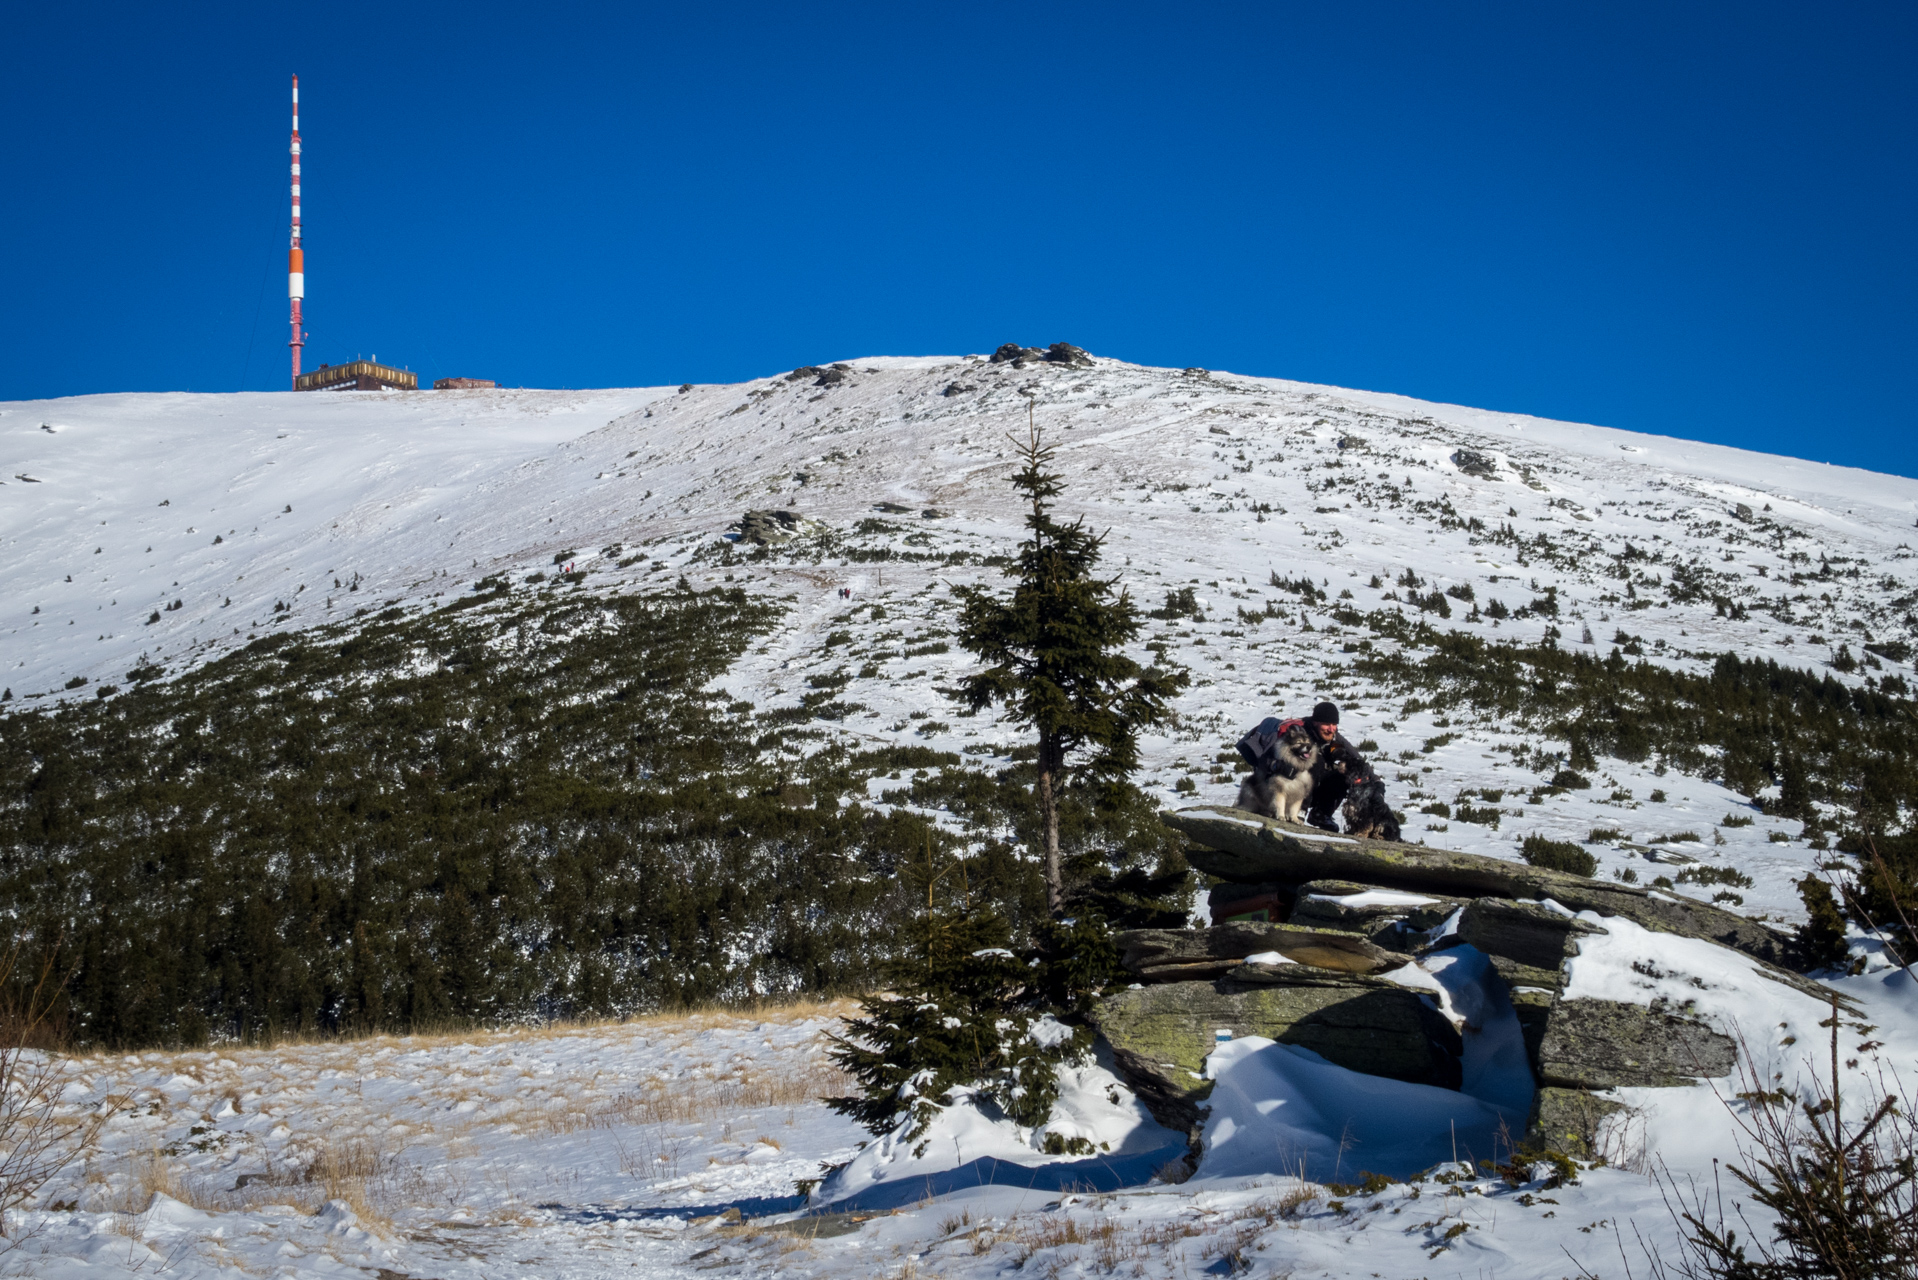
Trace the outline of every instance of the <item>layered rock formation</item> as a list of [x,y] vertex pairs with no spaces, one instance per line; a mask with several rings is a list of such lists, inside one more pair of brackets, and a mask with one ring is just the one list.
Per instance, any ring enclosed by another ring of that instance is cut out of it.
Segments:
[[1702,902],[1488,857],[1342,836],[1224,808],[1195,808],[1164,816],[1191,841],[1188,862],[1224,882],[1212,891],[1215,917],[1235,919],[1208,929],[1134,931],[1118,935],[1124,965],[1137,982],[1099,1002],[1093,1018],[1118,1067],[1160,1121],[1192,1134],[1194,1167],[1206,1095],[1205,1058],[1221,1039],[1255,1035],[1308,1049],[1353,1071],[1458,1089],[1461,1078],[1462,1037],[1422,982],[1394,982],[1392,975],[1424,955],[1467,944],[1486,956],[1517,1017],[1536,1087],[1528,1140],[1537,1147],[1589,1156],[1600,1124],[1620,1104],[1600,1095],[1619,1086],[1671,1087],[1736,1070],[1736,1042],[1685,1009],[1565,996],[1569,962],[1604,926],[1573,913],[1625,919],[1648,930],[1704,940],[1744,953],[1761,975],[1828,1001],[1831,991],[1786,968],[1788,939],[1761,924]]

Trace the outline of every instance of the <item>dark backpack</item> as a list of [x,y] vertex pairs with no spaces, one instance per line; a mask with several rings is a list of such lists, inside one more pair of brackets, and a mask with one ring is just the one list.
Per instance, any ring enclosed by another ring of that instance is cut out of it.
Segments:
[[1277,775],[1290,779],[1298,772],[1279,757],[1278,748],[1285,731],[1303,722],[1297,719],[1281,721],[1275,717],[1269,717],[1246,733],[1237,744],[1237,750],[1255,772],[1263,776]]

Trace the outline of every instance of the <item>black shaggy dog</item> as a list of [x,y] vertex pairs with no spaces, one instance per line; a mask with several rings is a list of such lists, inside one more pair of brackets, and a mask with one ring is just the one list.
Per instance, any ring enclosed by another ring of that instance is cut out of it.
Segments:
[[1358,776],[1347,772],[1348,790],[1342,806],[1342,814],[1346,833],[1366,838],[1395,842],[1401,841],[1401,828],[1386,799],[1384,783],[1374,773],[1368,772]]

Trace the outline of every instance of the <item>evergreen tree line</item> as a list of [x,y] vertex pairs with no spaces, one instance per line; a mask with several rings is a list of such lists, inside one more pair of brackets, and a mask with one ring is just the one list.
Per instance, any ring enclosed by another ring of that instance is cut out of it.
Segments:
[[[1028,764],[993,772],[920,747],[854,753],[830,743],[818,720],[846,714],[846,704],[814,694],[799,712],[764,713],[708,689],[777,620],[782,606],[733,590],[674,590],[607,600],[574,593],[516,597],[494,588],[432,614],[384,614],[360,628],[277,635],[172,681],[144,680],[110,698],[0,717],[0,903],[33,963],[51,956],[64,981],[62,1015],[76,1044],[121,1047],[330,1031],[395,1030],[628,1012],[781,994],[869,990],[898,950],[909,905],[898,868],[924,850],[931,822],[864,802],[868,778],[899,777],[897,797],[964,809],[973,837],[956,850],[975,890],[1000,903],[1009,937],[1022,941],[1047,914]],[[1157,868],[1182,881],[1185,870],[1135,791],[1068,787],[1060,826],[1076,894],[1103,893],[1122,906]]]

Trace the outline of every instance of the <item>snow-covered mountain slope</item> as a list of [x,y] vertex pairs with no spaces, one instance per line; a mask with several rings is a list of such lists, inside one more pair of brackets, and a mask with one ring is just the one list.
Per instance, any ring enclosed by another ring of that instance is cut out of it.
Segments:
[[[791,601],[783,627],[728,677],[730,691],[764,708],[796,703],[810,676],[844,670],[864,711],[835,730],[859,740],[906,740],[990,757],[1015,740],[986,718],[953,721],[936,687],[966,662],[948,643],[949,583],[995,578],[982,559],[1008,551],[1021,533],[1008,443],[1033,405],[1068,483],[1062,509],[1110,532],[1109,565],[1147,606],[1188,587],[1207,616],[1165,621],[1149,635],[1196,673],[1179,728],[1146,744],[1146,779],[1169,802],[1231,799],[1230,767],[1213,764],[1247,723],[1331,695],[1345,704],[1347,733],[1396,760],[1395,805],[1529,785],[1510,726],[1396,709],[1339,670],[1360,632],[1327,620],[1335,606],[1400,608],[1428,623],[1498,639],[1591,643],[1690,668],[1726,651],[1824,669],[1840,648],[1863,663],[1846,682],[1910,674],[1897,656],[1918,636],[1918,567],[1911,547],[1918,481],[1659,437],[1204,370],[994,363],[980,358],[870,358],[738,385],[644,390],[106,396],[2,405],[0,682],[30,706],[89,695],[144,666],[177,675],[270,629],[308,628],[391,606],[427,606],[492,574],[519,582],[574,563],[588,592],[732,580]],[[1510,854],[1515,834],[1584,839],[1594,828],[1620,831],[1606,873],[1638,861],[1657,836],[1703,832],[1750,807],[1722,785],[1607,759],[1598,786],[1507,812],[1499,829],[1413,812],[1407,837]],[[1794,915],[1793,881],[1812,861],[1793,823],[1759,816],[1687,846],[1756,878],[1746,908]],[[759,560],[738,558],[721,539],[746,509],[789,508],[840,536],[800,539]],[[1519,615],[1556,593],[1557,616]]]
[[[818,1099],[846,1086],[823,1052],[845,1004],[500,1032],[81,1056],[71,1060],[59,1110],[66,1121],[115,1107],[96,1155],[60,1170],[37,1206],[11,1211],[5,1274],[68,1280],[146,1276],[408,1276],[471,1280],[501,1275],[661,1279],[714,1269],[725,1275],[905,1280],[932,1275],[977,1280],[1012,1275],[1183,1277],[1499,1276],[1519,1280],[1645,1274],[1647,1257],[1675,1258],[1679,1231],[1652,1171],[1665,1160],[1681,1181],[1713,1187],[1713,1157],[1737,1163],[1735,1081],[1618,1092],[1635,1109],[1613,1133],[1613,1161],[1559,1186],[1546,1163],[1515,1186],[1485,1169],[1451,1164],[1412,1182],[1334,1190],[1296,1178],[1297,1150],[1242,1151],[1275,1136],[1300,1109],[1295,1089],[1244,1078],[1278,1047],[1259,1039],[1235,1042],[1214,1058],[1221,1081],[1209,1143],[1243,1163],[1187,1181],[1074,1192],[1014,1179],[944,1192],[931,1175],[900,1206],[801,1218],[795,1184],[856,1157],[869,1135]],[[1697,942],[1659,955],[1666,972],[1650,979],[1615,961],[1638,956],[1629,926],[1574,977],[1673,986],[1700,972],[1714,980],[1706,1002],[1720,1016],[1760,991],[1725,984],[1724,952],[1700,966]],[[1918,1047],[1908,974],[1838,980],[1880,1030],[1882,1062],[1908,1064]],[[1805,1035],[1803,1059],[1761,1046],[1793,1087],[1818,1074],[1825,1043],[1818,1004],[1789,993],[1748,1020],[1753,1033],[1783,1014]],[[1006,1153],[1007,1125],[940,1125],[948,1166]],[[1363,1107],[1358,1130],[1382,1121],[1372,1088],[1401,1101],[1409,1086],[1345,1072],[1340,1086]],[[1344,1149],[1347,1182],[1376,1154],[1334,1112],[1327,1141]],[[924,1151],[929,1176],[943,1152]]]
[[[1007,433],[1022,433],[1030,402],[1068,482],[1061,507],[1110,532],[1109,566],[1149,608],[1189,588],[1196,610],[1165,610],[1141,638],[1193,669],[1179,724],[1145,743],[1143,781],[1167,805],[1232,799],[1231,741],[1258,717],[1336,696],[1353,741],[1372,740],[1412,839],[1515,857],[1514,838],[1533,833],[1587,844],[1607,877],[1706,868],[1754,914],[1799,916],[1793,884],[1820,860],[1796,822],[1762,813],[1721,783],[1645,761],[1601,758],[1588,791],[1541,788],[1564,741],[1534,743],[1521,725],[1413,704],[1351,672],[1354,653],[1395,644],[1335,613],[1393,613],[1487,639],[1558,643],[1697,671],[1728,650],[1902,691],[1918,629],[1917,482],[1656,437],[1198,370],[994,364],[969,358],[874,358],[735,386],[621,391],[103,397],[1,406],[0,679],[19,711],[93,696],[142,667],[174,680],[255,637],[447,603],[486,577],[526,592],[616,593],[729,582],[782,602],[786,616],[724,679],[758,709],[788,708],[825,686],[859,709],[816,730],[860,742],[908,742],[1001,762],[1020,735],[988,715],[961,717],[938,692],[968,661],[952,644],[950,584],[990,580],[1021,533]],[[1583,1187],[1513,1187],[1468,1173],[1336,1200],[1274,1170],[1080,1197],[1026,1187],[980,1186],[915,1211],[769,1227],[700,1219],[729,1204],[798,1203],[788,1187],[851,1155],[857,1131],[809,1099],[827,1088],[814,1012],[802,1018],[588,1028],[542,1041],[535,1034],[81,1057],[62,1103],[74,1117],[125,1094],[98,1164],[70,1169],[22,1262],[38,1275],[292,1271],[478,1276],[506,1259],[540,1274],[660,1274],[727,1264],[749,1274],[993,1276],[1028,1262],[1063,1272],[1561,1276],[1644,1238],[1665,1249],[1675,1234],[1646,1167],[1658,1157],[1689,1173],[1736,1154],[1711,1088],[1635,1091],[1618,1167],[1586,1172]],[[1735,973],[1624,928],[1572,976],[1613,997],[1696,999],[1766,1043],[1769,1065],[1796,1071],[1789,1049],[1824,1049],[1818,1006]],[[1918,1052],[1908,976],[1857,935],[1867,972],[1833,982],[1859,1001],[1894,1074]],[[786,508],[815,523],[765,555],[725,540],[729,525],[757,508]],[[668,1084],[766,1076],[788,1085],[680,1107]],[[905,783],[872,778],[874,808],[905,804]],[[330,1136],[341,1168],[301,1181]],[[1469,788],[1479,820],[1435,810]]]
[[[179,662],[269,626],[311,626],[373,602],[423,601],[484,574],[550,568],[553,553],[608,545],[719,536],[746,506],[790,506],[813,519],[851,524],[887,501],[951,513],[923,526],[933,547],[994,545],[1017,534],[1005,439],[1035,402],[1069,481],[1066,506],[1111,529],[1135,590],[1216,579],[1258,596],[1268,574],[1390,578],[1405,568],[1521,602],[1531,578],[1559,588],[1573,618],[1609,622],[1611,585],[1589,572],[1628,541],[1670,546],[1708,561],[1714,590],[1743,600],[1807,595],[1780,582],[1798,566],[1835,559],[1841,576],[1800,600],[1796,623],[1726,621],[1705,608],[1654,610],[1630,630],[1680,650],[1799,646],[1784,656],[1815,663],[1828,655],[1811,633],[1837,641],[1909,632],[1918,481],[1703,444],[1295,383],[1100,362],[1093,368],[992,365],[975,358],[863,359],[833,388],[778,376],[746,384],[671,390],[95,396],[0,405],[4,618],[0,650],[17,696],[51,692],[75,674],[104,680],[140,658]],[[1476,550],[1421,503],[1561,542],[1587,569],[1555,570]],[[1474,478],[1451,459],[1462,446],[1498,460],[1497,479]],[[1767,552],[1771,525],[1786,530],[1793,560]],[[1738,503],[1757,511],[1766,527],[1735,522]]]

